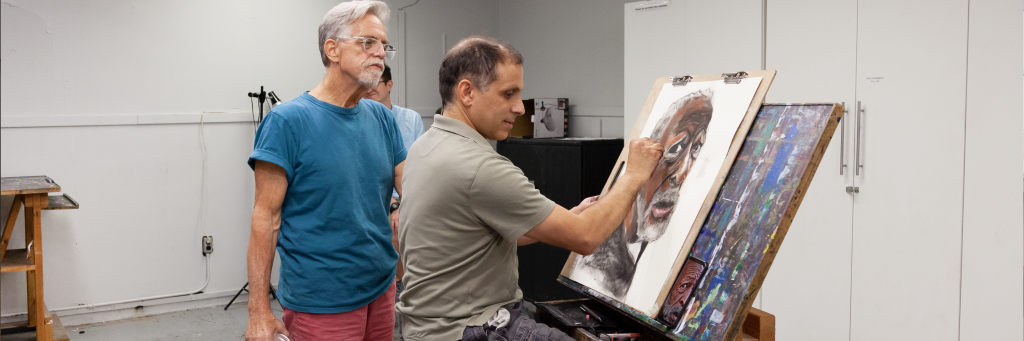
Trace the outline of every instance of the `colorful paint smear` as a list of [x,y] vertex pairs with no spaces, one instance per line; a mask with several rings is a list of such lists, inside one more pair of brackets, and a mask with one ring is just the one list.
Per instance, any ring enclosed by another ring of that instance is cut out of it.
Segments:
[[828,124],[833,105],[766,105],[762,107],[689,255],[707,263],[707,272],[695,289],[692,301],[679,324],[671,328],[682,340],[723,340],[738,310],[753,299],[745,296],[763,260],[798,187],[816,146]]

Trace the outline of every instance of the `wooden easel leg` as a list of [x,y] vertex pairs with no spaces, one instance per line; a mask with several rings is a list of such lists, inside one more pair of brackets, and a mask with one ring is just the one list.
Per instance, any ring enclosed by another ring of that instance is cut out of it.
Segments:
[[11,204],[9,215],[4,223],[2,235],[2,239],[0,239],[0,260],[6,253],[6,252],[21,206],[23,200],[22,195],[15,195]]
[[29,311],[29,325],[35,325],[37,333],[36,341],[53,341],[49,334],[49,329],[45,320],[46,310],[44,295],[43,264],[41,234],[41,211],[45,206],[47,201],[46,194],[32,194],[25,197],[25,207],[26,247],[30,241],[33,248],[28,252],[35,265],[35,270],[27,272]]

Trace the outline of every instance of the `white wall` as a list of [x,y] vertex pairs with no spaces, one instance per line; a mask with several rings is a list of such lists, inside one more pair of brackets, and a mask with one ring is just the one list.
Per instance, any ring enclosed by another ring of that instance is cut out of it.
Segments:
[[[48,174],[83,206],[80,210],[43,213],[46,304],[54,310],[195,290],[203,284],[205,267],[198,243],[203,234],[215,236],[210,281],[204,292],[228,295],[246,282],[245,257],[253,194],[252,173],[244,163],[251,149],[253,135],[247,91],[258,91],[260,84],[289,100],[317,83],[324,73],[318,57],[316,29],[324,13],[335,4],[329,1],[292,3],[278,1],[190,2],[5,1],[0,7],[2,18],[2,77],[0,172],[3,176]],[[11,273],[1,275],[3,316],[25,312],[24,275]],[[208,186],[203,221],[198,221],[203,160],[198,124],[144,124],[200,121],[230,121],[205,124]],[[22,230],[17,228],[11,247],[22,247]]]
[[[42,218],[46,303],[51,310],[196,290],[203,284],[205,267],[199,244],[203,234],[215,236],[210,283],[204,292],[229,294],[246,282],[245,257],[253,195],[252,174],[244,162],[251,151],[252,128],[248,123],[205,124],[207,156],[207,194],[202,225],[198,225],[202,164],[198,124],[28,128],[4,129],[0,135],[0,172],[3,176],[47,174],[82,205],[78,210],[44,211]],[[1,275],[3,315],[25,312],[25,277],[21,272]],[[20,220],[11,247],[24,247]]]
[[762,34],[762,2],[758,0],[727,0],[721,1],[687,0],[676,0],[666,7],[638,11],[636,7],[647,2],[631,2],[622,6],[626,39],[621,47],[624,52],[624,90],[622,94],[624,98],[624,135],[629,136],[657,78],[690,75],[701,75],[761,69]]
[[[399,60],[391,62],[395,84],[392,94],[393,102],[416,111],[423,117],[425,126],[429,127],[433,120],[433,116],[437,108],[442,107],[438,87],[438,70],[444,55],[453,45],[463,38],[474,35],[498,36],[498,0],[477,1],[471,0],[422,1],[402,10],[402,14],[396,15],[392,24],[399,30],[395,33],[388,36],[397,36],[399,46],[404,52],[399,54],[406,57],[405,61]],[[396,9],[406,5],[395,2],[391,8]],[[411,4],[411,0],[404,2]]]
[[607,137],[622,137],[623,41],[624,37],[622,9],[622,0],[585,1],[581,0],[565,1],[523,0],[519,1],[502,1],[500,5],[500,38],[508,42],[524,55],[524,87],[523,98],[569,97],[570,109],[570,136]]
[[[325,12],[340,1],[290,2],[281,1],[181,2],[27,1],[5,0],[0,6],[2,28],[0,76],[0,176],[49,175],[83,206],[79,210],[43,212],[46,302],[51,311],[72,308],[61,315],[81,322],[142,314],[130,310],[119,314],[97,313],[112,307],[90,309],[85,306],[195,290],[203,284],[205,267],[199,244],[203,234],[215,237],[211,279],[202,298],[219,297],[221,305],[246,282],[245,261],[254,188],[251,172],[245,162],[252,149],[253,129],[247,92],[258,91],[261,84],[288,100],[315,86],[324,75],[317,46],[317,27]],[[410,35],[404,52],[393,61],[396,83],[409,90],[401,102],[429,117],[440,103],[437,87],[437,68],[442,56],[442,34],[448,35],[448,47],[464,35],[497,33],[497,2],[465,0],[425,1],[399,12],[395,10],[414,1],[388,1],[393,11],[388,27],[390,40],[402,47],[404,31]],[[25,275],[13,273],[0,275],[0,309],[5,321],[25,317]],[[207,179],[204,219],[198,224],[203,153],[200,143],[200,119],[204,119]],[[11,247],[23,247],[20,218]],[[402,66],[407,66],[408,86],[403,81]],[[136,304],[121,304],[112,308],[132,307]]]
[[115,3],[95,1],[12,1],[2,3],[2,89],[4,97],[0,109],[3,117],[34,115],[125,115],[210,112],[215,111],[250,111],[249,100],[243,95],[264,85],[284,99],[290,99],[316,84],[324,73],[318,54],[316,32],[320,19],[333,2],[236,1],[230,2],[181,1],[173,2],[132,1]]

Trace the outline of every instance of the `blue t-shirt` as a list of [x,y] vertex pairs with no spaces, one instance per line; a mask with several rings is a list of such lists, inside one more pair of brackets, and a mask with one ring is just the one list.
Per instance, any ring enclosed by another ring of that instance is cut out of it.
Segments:
[[276,247],[281,260],[278,296],[282,306],[295,311],[309,313],[337,313],[350,311],[366,305],[382,295],[390,286],[395,276],[398,255],[391,243],[392,233],[388,219],[390,199],[394,186],[394,167],[406,159],[406,152],[398,126],[386,106],[371,100],[362,100],[353,108],[343,108],[319,100],[305,92],[299,97],[274,108],[261,123],[256,134],[254,150],[247,163],[254,168],[256,160],[271,162],[287,171],[288,187],[281,210],[281,226]]

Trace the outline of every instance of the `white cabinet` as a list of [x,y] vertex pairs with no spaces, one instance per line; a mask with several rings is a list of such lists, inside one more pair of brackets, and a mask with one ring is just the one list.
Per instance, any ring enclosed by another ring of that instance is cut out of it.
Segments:
[[963,223],[963,186],[967,49],[967,0],[914,1],[858,0],[858,17],[856,97],[861,106],[859,152],[852,156],[864,166],[855,171],[853,185],[860,189],[854,196],[851,319],[850,340],[958,340],[961,243]]
[[[807,193],[764,282],[760,294],[762,309],[776,315],[777,340],[847,340],[849,336],[853,197],[844,190],[853,184],[852,152],[854,139],[849,110],[838,128],[836,132],[817,170]],[[767,33],[766,68],[779,71],[765,99],[769,103],[806,102],[845,102],[849,108],[856,100],[856,71],[857,3],[850,0],[791,0],[787,1],[769,1],[767,8]],[[847,166],[841,173],[841,162],[844,158]]]
[[[760,292],[760,308],[775,315],[777,339],[801,341],[822,340],[872,341],[880,340],[1021,340],[1024,317],[1024,183],[1020,176],[1022,87],[1019,79],[1023,55],[1021,1],[955,0],[928,1],[844,0],[768,0],[765,7],[765,68],[779,71],[765,102],[844,102],[848,110],[816,172],[815,177]],[[632,127],[628,114],[650,91],[631,76],[651,74],[652,64],[679,71],[701,69],[695,63],[731,70],[708,59],[716,50],[734,48],[728,36],[745,37],[762,33],[760,27],[741,26],[741,30],[685,26],[687,38],[699,29],[710,37],[725,33],[722,39],[707,39],[675,64],[659,58],[645,64],[640,54],[631,58],[631,40],[662,21],[640,22],[626,5],[626,127]],[[703,13],[685,12],[685,18],[722,16],[720,12]],[[692,7],[695,0],[673,2]]]
[[[1006,12],[1021,12],[1019,2],[972,4],[965,0],[925,1],[846,0],[808,1],[768,1],[766,67],[780,71],[767,97],[768,102],[846,102],[848,110],[842,130],[837,131],[761,291],[762,309],[776,315],[778,340],[980,340],[1021,338],[1021,258],[1008,255],[1021,253],[1021,180],[1001,170],[988,170],[996,179],[986,178],[977,163],[1005,165],[995,157],[1015,158],[1020,150],[1004,138],[989,138],[968,123],[1011,137],[990,119],[1018,125],[1021,97],[1007,96],[1006,83],[994,70],[1019,67],[1020,33],[1005,31],[1017,40],[1000,38],[996,29],[1015,25],[985,22]],[[968,77],[969,45],[974,55],[986,69]],[[991,198],[965,194],[986,192],[972,183],[1009,187],[989,190]],[[1017,112],[971,110],[967,99],[977,97],[973,106]],[[840,160],[850,166],[839,175]],[[988,250],[985,245],[998,245],[1003,249]],[[996,241],[1001,234],[1014,241]],[[985,146],[971,147],[972,139]],[[985,208],[998,205],[1004,212]],[[987,254],[992,263],[979,261]],[[1001,57],[1011,53],[1017,59]]]

